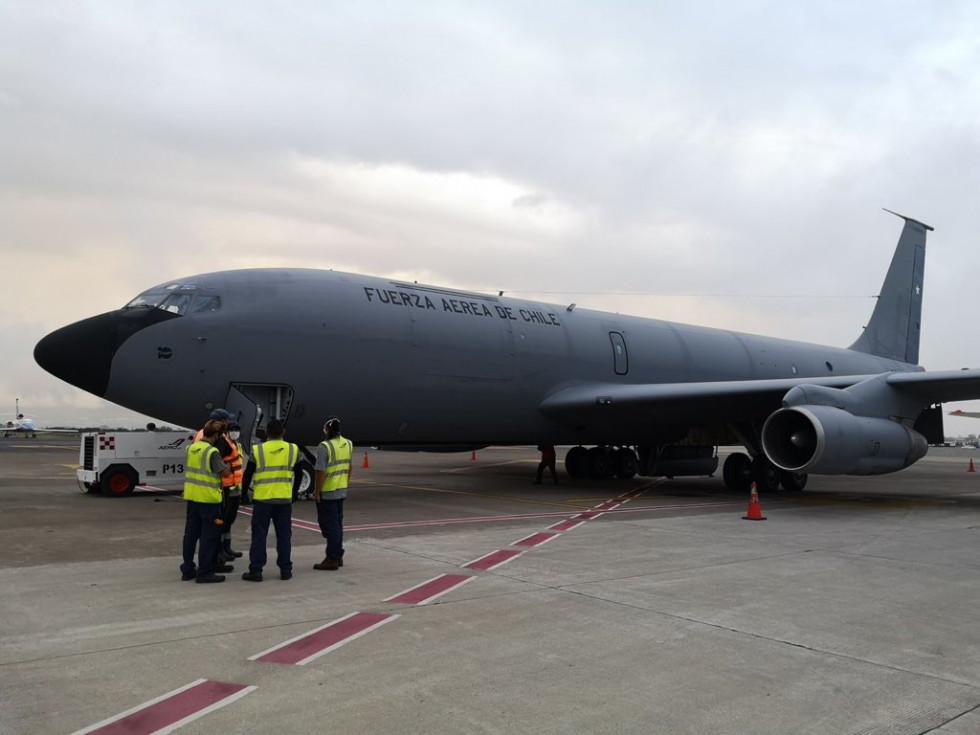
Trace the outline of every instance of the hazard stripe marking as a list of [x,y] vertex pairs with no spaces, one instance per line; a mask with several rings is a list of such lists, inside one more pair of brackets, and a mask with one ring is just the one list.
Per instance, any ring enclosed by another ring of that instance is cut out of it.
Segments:
[[544,531],[542,532],[538,532],[517,541],[512,544],[513,546],[532,547],[540,546],[555,538],[561,534]]
[[601,511],[594,510],[590,511],[587,511],[577,514],[571,517],[574,519],[590,520],[602,515]]
[[251,657],[248,659],[271,663],[303,665],[340,647],[347,643],[400,617],[396,614],[384,614],[365,612],[355,612]]
[[384,602],[391,602],[415,605],[424,605],[476,578],[468,575],[448,574],[442,574],[384,600]]
[[464,568],[482,571],[488,571],[504,564],[525,553],[524,551],[520,551],[504,549],[495,551],[478,558],[464,565]]
[[549,530],[560,532],[569,531],[581,525],[586,521],[582,520],[565,520],[549,527]]
[[257,687],[203,679],[199,679],[187,685],[125,712],[84,729],[77,731],[72,735],[86,735],[92,733],[100,735],[146,735],[171,732],[254,691]]

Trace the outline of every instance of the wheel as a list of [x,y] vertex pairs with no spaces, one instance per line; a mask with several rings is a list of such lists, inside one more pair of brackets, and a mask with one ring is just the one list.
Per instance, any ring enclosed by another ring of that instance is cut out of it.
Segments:
[[631,479],[637,474],[638,468],[638,461],[635,452],[630,448],[624,447],[617,450],[614,455],[615,472],[616,476],[622,479]]
[[751,458],[746,454],[740,452],[731,454],[726,460],[723,466],[723,477],[726,487],[733,492],[741,493],[745,493],[749,491],[752,480],[751,467]]
[[312,465],[305,460],[300,463],[300,469],[298,470],[301,474],[300,483],[297,492],[298,498],[302,498],[309,499],[313,491],[315,475],[315,471]]
[[780,480],[780,470],[771,462],[764,455],[760,454],[753,459],[751,464],[752,478],[756,483],[758,492],[772,493],[778,491]]
[[594,447],[588,450],[587,459],[588,472],[589,476],[595,479],[600,479],[605,478],[611,475],[613,470],[613,466],[608,453],[605,447]]
[[587,456],[588,450],[582,446],[576,446],[569,450],[566,455],[565,462],[566,473],[574,479],[582,479],[588,475],[587,462]]
[[796,473],[780,470],[780,483],[784,489],[790,492],[800,492],[804,490],[808,480],[808,473]]
[[108,497],[118,497],[131,495],[138,481],[138,474],[128,465],[112,465],[102,473],[100,480],[100,486],[102,490],[102,494]]

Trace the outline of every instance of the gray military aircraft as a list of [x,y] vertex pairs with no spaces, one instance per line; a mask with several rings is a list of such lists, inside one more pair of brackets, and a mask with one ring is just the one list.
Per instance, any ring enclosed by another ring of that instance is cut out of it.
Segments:
[[905,223],[871,319],[854,344],[845,349],[352,274],[308,269],[261,269],[218,272],[179,279],[147,290],[122,308],[66,326],[44,337],[35,347],[35,361],[55,376],[124,407],[180,425],[198,426],[211,408],[224,407],[238,416],[247,436],[273,417],[285,419],[293,442],[316,445],[326,416],[342,416],[345,434],[364,446],[461,450],[490,445],[571,444],[564,463],[572,477],[710,475],[716,470],[718,445],[743,445],[748,453],[732,453],[722,469],[727,486],[744,492],[754,479],[761,490],[802,489],[809,474],[878,474],[904,469],[926,454],[928,443],[943,441],[941,402],[980,398],[980,370],[928,372],[917,366],[927,225],[899,214]]

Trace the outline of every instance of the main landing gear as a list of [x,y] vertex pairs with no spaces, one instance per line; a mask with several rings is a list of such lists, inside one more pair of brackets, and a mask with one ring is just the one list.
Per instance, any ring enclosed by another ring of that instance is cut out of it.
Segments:
[[786,491],[799,492],[805,488],[808,478],[807,473],[795,473],[777,468],[762,454],[757,455],[754,459],[743,453],[732,453],[726,460],[723,467],[723,476],[726,486],[734,492],[744,493],[750,490],[752,482],[756,483],[757,490],[761,492],[776,492],[781,485]]
[[565,459],[566,470],[570,477],[577,479],[589,477],[599,479],[615,476],[624,479],[629,479],[635,476],[638,470],[638,459],[633,449],[628,447],[595,447],[588,449],[582,446],[576,446],[569,450]]

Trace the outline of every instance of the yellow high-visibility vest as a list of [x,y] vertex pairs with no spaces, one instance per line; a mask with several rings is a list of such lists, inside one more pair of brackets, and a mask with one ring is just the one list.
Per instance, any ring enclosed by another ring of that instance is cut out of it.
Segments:
[[347,488],[353,450],[351,441],[341,436],[337,436],[320,444],[326,448],[328,459],[323,483],[320,489],[323,494]]
[[299,450],[297,446],[282,440],[274,439],[253,446],[252,459],[256,465],[252,483],[253,500],[292,499],[293,469],[297,461]]
[[183,499],[190,501],[215,504],[222,502],[221,477],[212,472],[210,466],[210,457],[219,451],[208,442],[201,440],[194,443],[188,448],[185,464],[185,478],[183,490]]

